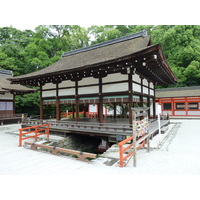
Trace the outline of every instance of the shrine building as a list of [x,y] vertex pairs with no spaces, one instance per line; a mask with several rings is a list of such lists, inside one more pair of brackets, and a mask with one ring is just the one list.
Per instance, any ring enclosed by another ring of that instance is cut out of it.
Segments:
[[190,87],[184,87],[172,88],[156,89],[156,102],[161,105],[162,113],[160,114],[164,115],[168,115],[172,117],[200,117],[200,86],[192,86]]
[[161,44],[151,45],[151,39],[146,30],[140,32],[94,45],[63,53],[62,57],[60,60],[46,68],[25,75],[9,78],[13,84],[17,84],[33,86],[38,86],[40,89],[40,118],[42,121],[44,114],[43,107],[52,104],[56,105],[56,120],[60,120],[60,105],[65,104],[71,104],[76,113],[75,120],[79,122],[79,107],[82,103],[87,108],[90,104],[98,106],[98,122],[104,123],[104,116],[103,112],[104,104],[114,104],[114,117],[116,117],[116,104],[125,104],[129,105],[129,122],[132,123],[132,112],[131,107],[138,106],[145,106],[150,107],[148,115],[152,118],[156,118],[155,99],[155,85],[162,85],[175,84],[177,81],[168,64],[162,50]]
[[10,81],[7,80],[7,78],[11,78],[13,76],[12,72],[13,71],[0,69],[0,121],[2,125],[5,122],[13,121],[13,122],[22,117],[20,116],[16,117],[15,112],[15,95],[20,95],[33,92],[36,90],[32,89],[19,85],[10,84]]

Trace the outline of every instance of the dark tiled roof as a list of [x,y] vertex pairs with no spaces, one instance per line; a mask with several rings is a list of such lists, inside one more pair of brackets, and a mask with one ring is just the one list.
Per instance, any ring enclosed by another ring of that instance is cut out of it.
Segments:
[[86,47],[71,51],[63,53],[63,57],[76,54],[79,53],[80,53],[92,50],[99,48],[100,48],[114,44],[119,43],[121,42],[130,40],[135,39],[139,37],[146,37],[148,34],[147,30],[143,30],[143,31],[135,33],[136,34],[133,34],[122,37],[114,39],[100,43],[90,46]]
[[[167,63],[160,44],[155,45],[151,45],[151,40],[149,36],[146,31],[141,32],[116,39],[105,42],[95,45],[64,53],[61,59],[55,63],[41,70],[36,71],[31,73],[9,79],[14,83],[18,83],[26,85],[38,85],[39,81],[41,84],[45,83],[50,82],[51,79],[59,79],[61,75],[65,74],[69,75],[71,73],[77,74],[82,71],[93,69],[98,71],[98,68],[105,67],[109,65],[115,66],[121,62],[123,66],[128,67],[128,65],[126,66],[127,61],[136,65],[137,59],[139,60],[137,68],[137,72],[146,77],[159,84],[172,84],[177,82],[176,78]],[[148,62],[147,66],[143,66],[139,63],[144,61],[148,56],[151,57],[155,56],[156,58]]]
[[[28,88],[21,85],[15,84],[11,84],[11,82],[7,80],[7,78],[11,78],[12,76],[12,71],[5,70],[0,70],[0,94],[2,94],[10,92],[21,93],[21,94],[24,93],[29,93],[37,91],[34,89]],[[5,72],[7,71],[7,73]]]
[[0,69],[0,74],[4,74],[11,75],[13,74],[12,71],[8,70]]
[[156,89],[156,98],[162,98],[179,97],[191,97],[200,96],[200,86],[194,86],[190,87],[182,87],[172,88]]
[[100,63],[106,62],[125,56],[132,54],[147,47],[150,41],[150,36],[143,37],[142,35],[139,37],[122,37],[119,41],[110,43],[107,43],[107,45],[100,46],[96,46],[96,48],[92,48],[93,46],[87,49],[87,48],[82,51],[81,49],[66,53],[64,53],[63,58],[62,58],[58,61],[50,66],[38,71],[14,78],[11,79],[20,79],[25,78],[42,76],[44,74],[49,74],[56,73],[69,70],[73,70],[79,68],[95,65],[95,64]]

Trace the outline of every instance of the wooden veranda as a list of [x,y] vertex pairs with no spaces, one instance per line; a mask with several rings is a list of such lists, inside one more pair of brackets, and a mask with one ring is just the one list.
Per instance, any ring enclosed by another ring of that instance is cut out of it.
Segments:
[[[90,118],[86,120],[88,121],[80,122],[82,121],[77,122],[73,120],[63,121],[50,120],[46,120],[42,122],[39,120],[26,120],[23,122],[22,127],[29,127],[38,125],[43,124],[50,124],[50,132],[53,133],[61,133],[65,135],[69,133],[76,134],[81,134],[93,136],[98,137],[107,137],[109,142],[114,142],[121,141],[127,137],[132,135],[132,124],[129,124],[129,122],[127,118],[126,120],[116,119],[115,120],[109,119],[108,118],[107,123],[102,123],[94,122],[95,118]],[[153,135],[158,133],[158,124],[157,120],[151,120],[149,126],[149,132]],[[169,124],[171,122],[168,120],[161,120],[161,127],[163,127]]]

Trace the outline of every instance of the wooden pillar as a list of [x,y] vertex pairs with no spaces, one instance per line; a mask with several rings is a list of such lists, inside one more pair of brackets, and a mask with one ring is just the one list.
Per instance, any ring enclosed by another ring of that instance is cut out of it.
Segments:
[[129,124],[132,124],[133,122],[132,110],[133,104],[133,88],[132,79],[132,75],[131,71],[128,75],[128,81],[129,95]]
[[171,98],[172,110],[172,116],[175,116],[175,105],[174,98]]
[[86,118],[87,106],[89,106],[85,103],[83,107],[83,117]]
[[156,119],[156,107],[155,96],[153,99],[153,119]]
[[98,108],[99,122],[102,123],[104,122],[103,115],[103,103],[102,88],[102,78],[99,78],[99,104]]
[[79,119],[79,103],[78,90],[78,81],[75,81],[75,90],[76,104],[76,120],[78,123]]
[[143,107],[143,78],[141,76],[141,89],[140,102],[140,107]]
[[147,103],[147,107],[149,107],[148,112],[148,116],[149,120],[151,116],[150,113],[150,82],[148,80],[148,92]]
[[59,85],[60,84],[56,83],[56,121],[59,121],[60,119],[60,106],[59,93],[58,95],[59,91]]
[[156,119],[156,107],[155,94],[155,83],[154,85],[154,91],[153,104],[153,119]]
[[185,108],[186,116],[188,116],[188,104],[187,97],[183,98],[185,99]]
[[16,113],[15,108],[15,94],[13,94],[13,108],[12,115],[15,115],[15,111]]
[[76,105],[72,104],[72,119],[76,118],[75,117],[74,112],[74,106]]
[[114,118],[118,117],[117,116],[116,106],[116,102],[114,102]]
[[42,83],[40,83],[40,121],[44,120],[43,119],[43,105],[42,92]]
[[148,117],[150,120],[150,97],[148,95],[147,100],[147,107],[149,107],[148,112]]

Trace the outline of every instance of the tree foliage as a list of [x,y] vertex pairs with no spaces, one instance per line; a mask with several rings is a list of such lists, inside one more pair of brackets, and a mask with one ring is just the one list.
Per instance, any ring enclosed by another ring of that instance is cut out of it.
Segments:
[[[14,75],[21,75],[41,69],[50,65],[61,58],[62,53],[113,39],[147,29],[152,38],[152,44],[156,44],[161,43],[168,62],[178,80],[177,84],[169,87],[182,86],[191,86],[200,84],[200,25],[127,25],[104,25],[100,26],[94,25],[87,28],[87,29],[77,25],[43,25],[35,28],[35,31],[28,30],[22,31],[12,27],[4,27],[0,28],[0,66],[1,68],[13,71]],[[39,106],[37,93],[23,97],[17,97],[17,110],[23,111],[20,109],[32,106],[37,107]],[[31,105],[27,102],[31,100]]]

